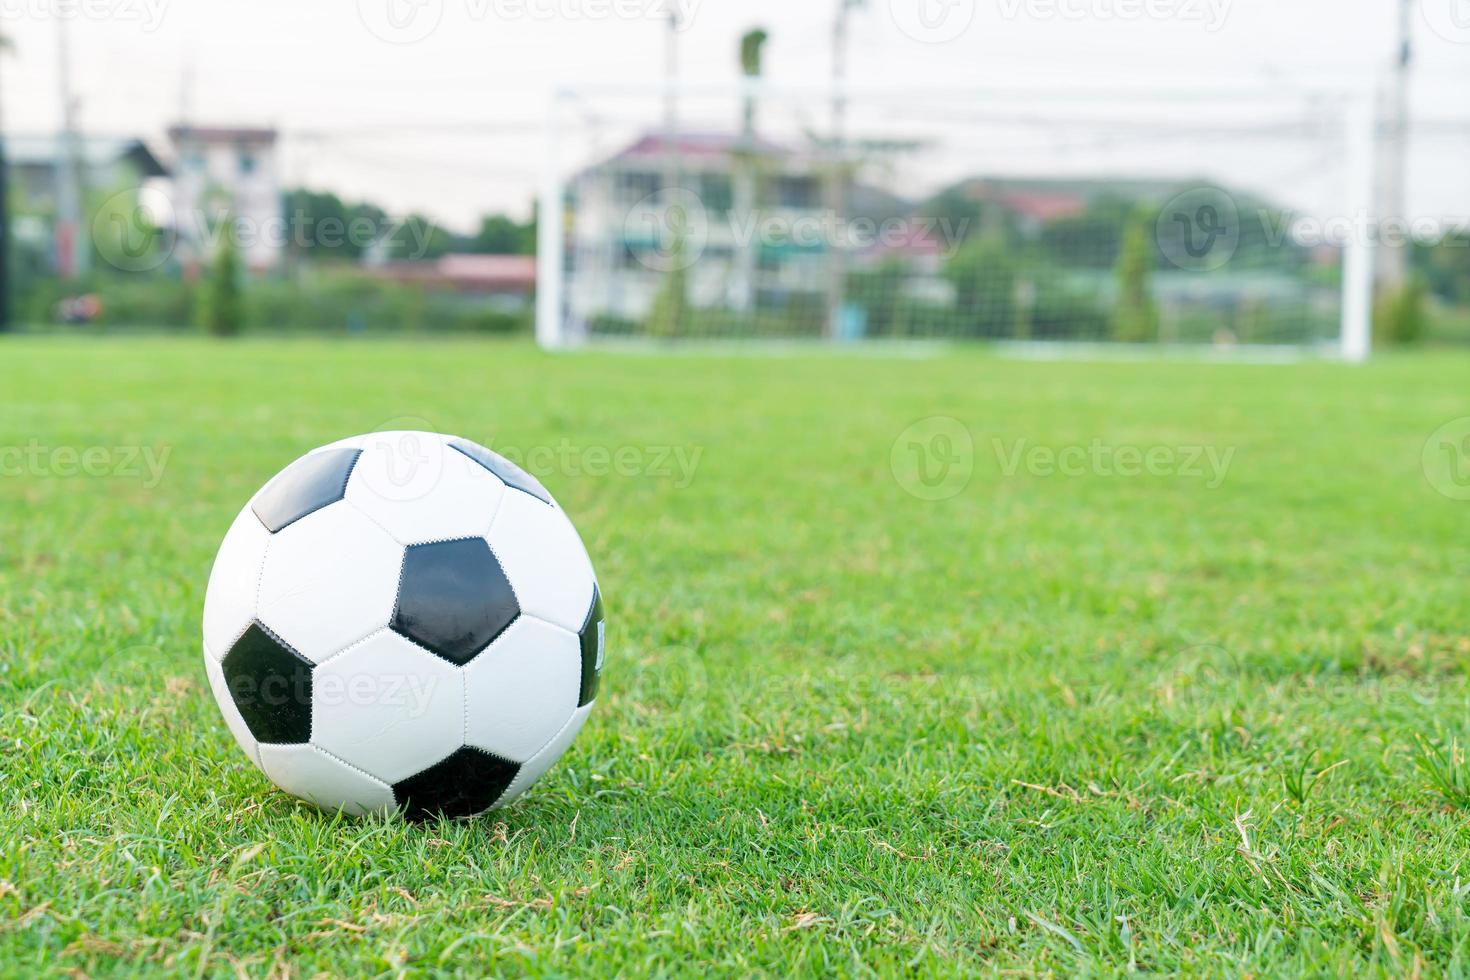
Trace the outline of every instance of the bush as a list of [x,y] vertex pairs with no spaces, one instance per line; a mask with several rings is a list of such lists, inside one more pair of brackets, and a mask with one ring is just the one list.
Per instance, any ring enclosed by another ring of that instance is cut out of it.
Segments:
[[96,291],[102,300],[102,313],[98,323],[105,326],[185,328],[192,325],[199,302],[192,284],[162,276],[154,277],[129,276],[106,279],[95,284]]
[[199,323],[210,334],[221,337],[238,335],[244,327],[243,273],[232,234],[223,234],[220,239],[201,292]]
[[298,281],[276,277],[240,277],[238,294],[221,296],[214,273],[195,285],[163,272],[144,274],[99,274],[85,282],[63,283],[49,278],[32,282],[16,308],[20,322],[43,326],[56,323],[57,306],[64,297],[95,292],[101,299],[102,313],[94,325],[105,328],[184,329],[202,326],[215,331],[212,319],[221,301],[235,309],[225,321],[246,332],[321,334],[326,333],[389,333],[409,331],[492,334],[530,333],[532,326],[532,307],[504,308],[483,297],[373,279],[354,269],[309,272]]
[[1400,346],[1418,343],[1425,336],[1428,326],[1428,316],[1426,308],[1427,285],[1423,277],[1415,274],[1397,288],[1383,290],[1375,303],[1373,327],[1376,343],[1386,346]]
[[1126,230],[1116,268],[1118,291],[1112,322],[1112,339],[1128,342],[1140,342],[1157,340],[1159,332],[1159,321],[1157,309],[1152,297],[1151,280],[1154,252],[1146,219],[1141,215],[1134,218]]

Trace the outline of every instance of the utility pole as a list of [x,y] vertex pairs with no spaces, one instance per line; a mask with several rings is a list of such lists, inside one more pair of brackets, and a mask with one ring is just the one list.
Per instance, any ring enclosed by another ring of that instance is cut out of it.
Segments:
[[684,267],[687,232],[690,221],[683,195],[677,192],[681,179],[682,163],[680,146],[678,108],[678,35],[680,27],[680,0],[666,0],[667,25],[665,51],[664,160],[664,178],[660,205],[661,217],[667,230],[671,233],[669,258],[673,265],[665,273],[666,281],[664,288],[677,299],[671,305],[670,321],[660,328],[670,330],[676,337],[685,331],[687,304],[687,284]]
[[831,146],[832,168],[830,193],[831,231],[832,239],[827,243],[828,263],[825,334],[829,340],[840,336],[845,297],[846,257],[844,246],[849,172],[846,158],[847,66],[849,28],[848,15],[851,10],[864,4],[866,0],[839,0],[833,31],[832,80],[832,129]]
[[[759,88],[763,73],[763,48],[768,39],[767,31],[754,27],[743,35],[740,44],[740,66],[744,80],[743,107],[739,142],[733,155],[732,210],[743,221],[757,219],[759,206],[760,159],[757,130]],[[758,261],[758,244],[754,235],[745,235],[736,247],[735,272],[729,293],[731,305],[742,314],[748,314],[753,309]]]
[[665,89],[664,122],[665,189],[670,190],[678,184],[680,168],[678,140],[678,34],[680,26],[679,0],[668,0],[666,7],[667,23],[665,46]]
[[71,62],[68,30],[69,12],[63,11],[57,15],[59,83],[62,113],[62,128],[57,165],[57,196],[58,214],[56,237],[58,271],[62,279],[74,279],[87,273],[88,251],[82,247],[81,234],[81,167],[76,115],[77,108],[71,85]]
[[1397,289],[1407,277],[1411,246],[1407,236],[1408,224],[1406,185],[1409,118],[1408,90],[1413,56],[1411,29],[1414,0],[1400,0],[1397,47],[1394,68],[1388,83],[1388,90],[1381,95],[1382,107],[1379,132],[1380,178],[1378,209],[1378,226],[1381,233],[1385,222],[1391,222],[1397,235],[1403,235],[1403,241],[1380,242],[1375,250],[1376,260],[1375,278],[1380,288]]

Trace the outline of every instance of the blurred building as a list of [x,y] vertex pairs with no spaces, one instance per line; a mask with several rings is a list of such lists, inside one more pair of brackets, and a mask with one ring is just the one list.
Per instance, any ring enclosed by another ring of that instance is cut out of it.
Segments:
[[[64,145],[60,135],[29,136],[21,135],[6,139],[6,151],[10,173],[12,229],[18,245],[25,253],[38,256],[48,270],[55,271],[59,245],[57,220]],[[85,136],[77,138],[78,173],[84,210],[87,214],[115,195],[126,194],[133,200],[147,180],[168,176],[168,170],[142,139],[130,137],[105,137]],[[84,236],[90,232],[85,227],[72,232]]]
[[[677,267],[688,272],[688,297],[695,306],[746,310],[797,295],[819,296],[824,287],[828,237],[820,231],[824,206],[821,161],[818,155],[737,133],[682,133],[672,138],[652,132],[575,176],[571,189],[572,239],[568,245],[577,271],[569,297],[574,317],[608,316],[635,321],[648,315],[668,271]],[[811,235],[783,233],[811,228]]]
[[252,270],[265,271],[279,264],[289,232],[282,219],[280,178],[277,158],[278,132],[273,128],[179,125],[168,130],[176,158],[172,203],[178,240],[176,256],[187,265],[206,262],[220,224],[227,219],[235,222],[240,256]]

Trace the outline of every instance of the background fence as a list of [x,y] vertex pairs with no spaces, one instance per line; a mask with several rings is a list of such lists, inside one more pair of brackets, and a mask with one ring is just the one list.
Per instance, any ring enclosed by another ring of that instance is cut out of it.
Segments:
[[540,335],[551,344],[602,338],[925,338],[1036,341],[1126,341],[1217,345],[1340,346],[1355,315],[1366,331],[1370,121],[1361,98],[1345,92],[1037,91],[791,91],[752,86],[694,89],[621,88],[563,92],[552,113],[554,158],[541,210],[562,215],[542,230]]

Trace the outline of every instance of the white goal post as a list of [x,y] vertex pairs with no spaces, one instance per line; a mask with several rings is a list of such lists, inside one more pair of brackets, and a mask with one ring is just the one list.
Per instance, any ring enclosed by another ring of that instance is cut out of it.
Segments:
[[1123,344],[1218,351],[1285,348],[1361,361],[1370,353],[1376,108],[1373,87],[1234,86],[1224,89],[1143,86],[1103,89],[1019,85],[978,90],[783,88],[752,81],[732,86],[606,86],[559,89],[550,100],[539,207],[537,341],[548,350],[614,340],[986,341],[1015,345]]

